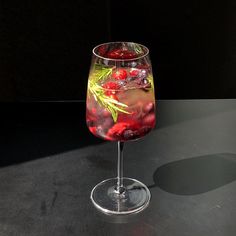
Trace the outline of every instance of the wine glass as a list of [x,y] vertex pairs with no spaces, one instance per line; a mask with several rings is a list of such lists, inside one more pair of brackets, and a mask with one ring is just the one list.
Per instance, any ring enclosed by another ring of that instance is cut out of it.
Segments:
[[131,178],[123,177],[123,154],[124,142],[138,139],[149,133],[155,126],[155,104],[154,85],[151,65],[148,48],[140,44],[131,42],[111,42],[98,45],[94,48],[88,82],[86,105],[86,121],[89,129],[95,136],[105,140],[118,142],[118,154],[117,177],[105,180],[95,186],[91,193],[91,199],[96,208],[106,214],[113,215],[125,215],[140,212],[148,206],[151,197],[149,189],[145,185],[139,181]]

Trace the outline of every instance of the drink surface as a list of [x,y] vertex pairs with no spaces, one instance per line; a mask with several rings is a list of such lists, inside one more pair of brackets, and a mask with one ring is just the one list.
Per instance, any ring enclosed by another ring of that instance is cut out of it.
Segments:
[[150,70],[147,66],[141,66],[138,68],[107,66],[95,64],[94,68],[91,68],[88,85],[86,115],[86,120],[89,130],[96,136],[106,140],[115,141],[124,141],[135,140],[149,133],[155,127],[155,102],[153,80],[152,74]]

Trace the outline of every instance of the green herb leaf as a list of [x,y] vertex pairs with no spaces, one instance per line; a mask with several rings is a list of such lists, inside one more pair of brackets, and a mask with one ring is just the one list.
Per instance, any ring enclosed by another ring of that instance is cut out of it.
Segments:
[[112,68],[110,67],[106,67],[101,65],[95,64],[92,74],[91,74],[89,79],[88,86],[89,91],[93,94],[94,98],[100,105],[101,106],[105,107],[111,114],[114,121],[115,123],[117,120],[119,111],[120,112],[129,114],[131,113],[127,111],[123,108],[127,108],[128,106],[108,96],[104,94],[104,88],[97,83],[104,80],[112,73]]
[[135,44],[134,47],[135,52],[138,54],[143,54],[143,51],[141,47],[137,44]]

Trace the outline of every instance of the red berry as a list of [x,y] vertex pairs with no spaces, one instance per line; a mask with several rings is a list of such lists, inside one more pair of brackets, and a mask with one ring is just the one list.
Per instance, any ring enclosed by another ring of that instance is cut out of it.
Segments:
[[115,49],[107,53],[107,57],[113,59],[121,59],[122,51],[121,49]]
[[98,49],[98,53],[100,56],[104,56],[107,50],[107,46],[105,45],[101,45]]
[[127,128],[129,124],[123,122],[121,123],[117,123],[112,127],[110,128],[107,134],[109,135],[107,136],[120,135],[121,135],[123,131]]
[[145,113],[148,113],[153,111],[154,109],[154,103],[152,102],[150,102],[146,104],[143,109]]
[[143,122],[143,124],[153,127],[154,127],[155,123],[155,114],[153,113],[150,114],[144,117]]
[[132,59],[136,57],[136,54],[133,52],[129,51],[125,51],[124,53],[123,51],[122,59]]
[[125,140],[132,139],[136,137],[136,131],[140,128],[138,123],[130,120],[131,121],[121,122],[117,123],[108,130],[107,135],[109,137],[114,138],[112,139]]
[[126,49],[115,49],[107,53],[107,57],[113,59],[131,59],[136,57],[136,54],[133,52]]
[[113,78],[117,80],[125,80],[127,78],[127,74],[126,70],[122,69],[120,69],[116,70],[112,75],[112,79]]
[[[102,85],[102,86],[105,90],[104,92],[106,96],[108,96],[112,97],[112,94],[113,96],[116,92],[116,90],[120,88],[119,84],[109,81],[111,82],[108,82]],[[117,100],[116,97],[115,99]]]
[[90,132],[94,134],[96,134],[96,127],[94,125],[93,127],[89,127]]
[[118,89],[119,89],[120,86],[116,83],[114,82],[108,82],[104,84],[103,85],[102,87],[106,89],[112,89],[110,90],[115,89],[113,90]]
[[91,111],[93,115],[94,113],[94,116],[97,112],[96,108],[92,108]]
[[102,87],[108,90],[105,90],[105,95],[110,96],[116,93],[115,89],[116,90],[120,88],[120,87],[117,83],[113,82],[108,82],[102,85]]
[[137,69],[131,69],[129,73],[131,77],[135,77],[138,76],[138,75],[140,71]]

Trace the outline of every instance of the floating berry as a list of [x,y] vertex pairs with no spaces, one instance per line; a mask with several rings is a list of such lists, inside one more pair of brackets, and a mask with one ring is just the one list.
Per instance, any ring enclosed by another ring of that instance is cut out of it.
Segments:
[[114,82],[108,82],[102,85],[102,87],[106,89],[112,89],[110,90],[114,89],[112,90],[119,89],[120,86],[116,83]]
[[120,49],[115,49],[107,53],[107,57],[113,59],[123,59],[120,57],[124,54],[122,54],[122,50]]
[[154,127],[155,123],[155,114],[153,113],[150,114],[144,117],[143,122],[143,124],[153,127]]
[[117,83],[113,82],[108,82],[104,84],[103,83],[102,87],[108,90],[105,91],[105,95],[110,96],[115,94],[116,92],[115,90],[119,89],[120,87]]
[[97,112],[96,107],[95,109],[94,106],[91,110],[91,112],[94,116]]
[[129,73],[129,74],[131,77],[135,77],[139,75],[140,70],[136,69],[131,69]]
[[152,102],[150,102],[146,104],[143,109],[144,112],[147,113],[154,111],[154,103]]
[[121,136],[121,135],[125,129],[126,130],[129,126],[129,124],[124,122],[119,122],[121,123],[117,123],[111,128],[110,128],[107,134],[109,136]]
[[110,128],[107,134],[109,137],[113,137],[114,139],[123,140],[127,140],[129,136],[129,139],[133,139],[136,138],[137,134],[137,132],[136,132],[140,127],[138,123],[131,120],[128,122],[121,122],[114,124],[114,126]]
[[136,54],[133,52],[129,51],[125,51],[122,56],[122,59],[132,59],[136,57]]
[[96,127],[94,126],[90,126],[89,129],[91,133],[96,134]]
[[125,69],[117,69],[114,73],[113,71],[112,78],[113,78],[117,80],[125,80],[127,77],[127,73]]
[[130,51],[126,49],[115,49],[107,53],[107,57],[113,59],[131,59],[136,57],[136,56],[135,52]]
[[105,55],[107,50],[107,46],[105,45],[101,45],[103,46],[100,46],[98,50],[98,53],[100,56],[104,56]]

